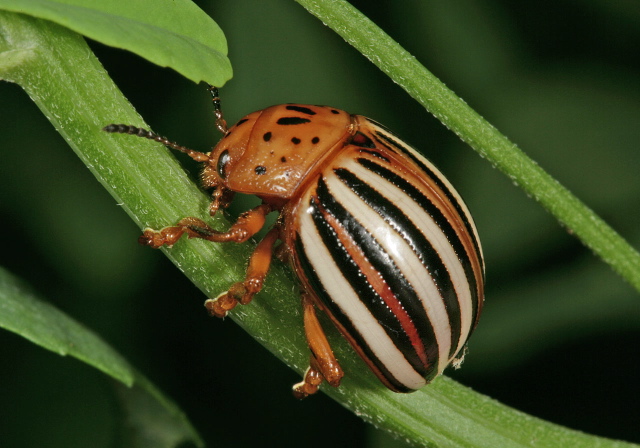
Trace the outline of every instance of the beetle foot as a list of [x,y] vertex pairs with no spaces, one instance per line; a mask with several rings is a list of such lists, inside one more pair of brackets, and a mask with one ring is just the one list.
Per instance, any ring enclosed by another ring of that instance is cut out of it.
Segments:
[[142,235],[138,239],[139,244],[149,246],[156,249],[163,246],[172,247],[180,238],[186,232],[189,238],[198,238],[209,239],[211,235],[214,231],[205,223],[201,219],[190,217],[181,219],[176,226],[165,227],[159,230],[155,230],[150,228],[145,228]]
[[226,292],[213,299],[209,299],[205,301],[205,306],[211,316],[222,318],[226,316],[228,311],[232,310],[238,304],[238,300],[237,300],[231,296]]
[[301,400],[308,396],[316,393],[320,385],[324,379],[322,375],[319,371],[315,369],[310,366],[305,373],[302,381],[294,385],[292,390],[294,397]]
[[315,394],[318,390],[323,381],[327,381],[332,387],[338,387],[343,374],[341,368],[337,366],[338,372],[331,372],[331,378],[327,378],[321,371],[318,359],[312,354],[310,357],[310,364],[305,373],[302,381],[294,385],[292,391],[295,398],[299,399],[303,399],[310,395]]
[[[138,239],[138,243],[141,245],[149,246],[155,249],[157,249],[164,245],[171,247],[177,238],[169,238],[165,230],[171,228],[166,228],[159,231],[154,230],[149,228],[145,228],[143,233]],[[171,242],[168,240],[172,240]]]

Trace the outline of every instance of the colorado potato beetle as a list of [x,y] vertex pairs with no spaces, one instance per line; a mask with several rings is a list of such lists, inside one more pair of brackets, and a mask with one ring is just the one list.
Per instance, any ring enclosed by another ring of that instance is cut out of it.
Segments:
[[300,399],[316,392],[323,380],[336,387],[344,375],[317,318],[316,309],[323,310],[384,385],[395,392],[410,392],[425,386],[450,364],[461,360],[468,338],[478,322],[484,299],[484,265],[478,234],[467,207],[447,179],[424,157],[374,120],[330,107],[298,104],[277,105],[250,114],[228,129],[222,115],[217,89],[211,87],[217,124],[224,136],[209,154],[190,150],[146,130],[124,125],[108,125],[104,131],[132,134],[161,142],[203,163],[202,187],[213,189],[210,215],[227,206],[235,193],[255,194],[262,204],[242,214],[227,231],[216,231],[199,218],[188,217],[160,230],[145,229],[140,242],[151,247],[172,246],[182,235],[217,242],[246,242],[264,226],[266,214],[277,210],[280,217],[259,243],[250,258],[245,279],[205,304],[212,315],[223,317],[239,303],[248,304],[261,289],[275,249],[291,265],[301,284],[304,327],[310,351],[310,365],[302,381],[294,386],[294,395]]

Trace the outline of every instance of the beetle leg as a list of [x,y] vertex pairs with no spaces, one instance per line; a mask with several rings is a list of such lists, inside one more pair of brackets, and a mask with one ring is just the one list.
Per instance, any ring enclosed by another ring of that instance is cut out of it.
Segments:
[[232,200],[234,196],[234,192],[228,189],[219,186],[212,192],[212,201],[209,206],[209,212],[211,216],[215,215],[219,209],[223,209],[228,207]]
[[176,226],[166,227],[158,231],[148,228],[144,230],[143,234],[139,239],[140,244],[158,248],[164,245],[171,246],[176,243],[181,236],[186,233],[189,238],[200,238],[215,242],[234,242],[241,243],[246,241],[258,232],[264,225],[266,216],[271,210],[271,206],[265,204],[261,205],[241,214],[237,221],[225,232],[216,231],[200,219],[193,217],[187,217],[180,220]]
[[256,247],[250,259],[246,274],[245,280],[232,285],[228,291],[220,295],[214,299],[210,299],[205,302],[205,306],[211,315],[218,317],[224,317],[228,311],[234,308],[238,303],[245,304],[249,303],[255,294],[259,292],[262,288],[272,259],[273,247],[278,238],[279,232],[278,228],[272,228]]
[[274,256],[279,260],[284,263],[286,263],[290,261],[290,253],[288,245],[283,241],[282,244],[278,245],[274,250]]
[[308,344],[311,351],[310,361],[310,365],[305,374],[302,382],[294,385],[293,392],[295,397],[301,399],[316,392],[323,379],[327,381],[331,386],[336,387],[338,386],[344,374],[334,354],[318,319],[315,307],[311,298],[308,294],[304,293],[302,300],[305,332]]
[[266,216],[273,208],[267,204],[262,204],[241,214],[235,223],[225,232],[219,232],[212,229],[208,226],[202,229],[197,226],[193,229],[200,234],[195,237],[203,238],[215,242],[232,242],[241,243],[246,241],[260,231],[265,224]]
[[311,354],[309,366],[304,374],[303,381],[294,385],[293,388],[293,396],[298,399],[303,399],[312,394],[316,393],[320,385],[325,380],[319,369],[316,358]]

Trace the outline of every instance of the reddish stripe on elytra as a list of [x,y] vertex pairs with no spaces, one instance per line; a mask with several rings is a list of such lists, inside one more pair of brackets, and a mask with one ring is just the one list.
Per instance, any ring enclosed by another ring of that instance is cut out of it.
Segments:
[[424,345],[418,334],[418,331],[413,321],[385,282],[384,283],[385,286],[383,291],[376,289],[384,301],[389,307],[397,318],[406,334],[409,338],[414,349],[425,367],[428,367],[428,362]]
[[358,266],[370,285],[376,293],[383,301],[397,319],[423,365],[427,368],[429,367],[426,351],[423,342],[413,321],[387,283],[376,269],[369,262],[360,248],[350,237],[348,232],[340,231],[342,227],[340,223],[328,212],[323,215],[331,227],[336,230],[336,235],[347,251]]

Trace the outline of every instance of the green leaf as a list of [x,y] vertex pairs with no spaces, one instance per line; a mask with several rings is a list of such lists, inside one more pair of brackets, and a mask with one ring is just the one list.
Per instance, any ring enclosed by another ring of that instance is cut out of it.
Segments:
[[[5,270],[0,267],[0,327],[17,334],[46,349],[63,356],[70,355],[92,366],[117,380],[125,386],[118,387],[120,398],[129,415],[131,447],[158,446],[172,447],[183,441],[192,441],[202,446],[200,438],[178,407],[163,395],[145,378],[132,367],[123,357],[91,331],[53,306],[37,298],[27,287]],[[143,418],[151,414],[153,418]]]
[[5,270],[0,267],[0,327],[20,335],[34,343],[63,356],[70,355],[106,373],[131,388],[134,381],[134,372],[124,359],[89,330],[51,305],[36,298],[33,293]]
[[103,1],[87,0],[0,0],[0,9],[26,14],[55,22],[101,43],[133,52],[160,66],[173,68],[187,78],[195,82],[205,81],[212,85],[221,86],[232,77],[231,65],[227,57],[227,43],[223,33],[216,23],[190,0],[107,0]]

